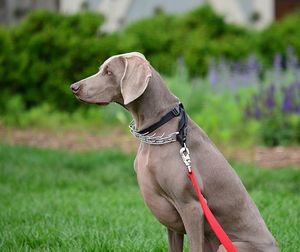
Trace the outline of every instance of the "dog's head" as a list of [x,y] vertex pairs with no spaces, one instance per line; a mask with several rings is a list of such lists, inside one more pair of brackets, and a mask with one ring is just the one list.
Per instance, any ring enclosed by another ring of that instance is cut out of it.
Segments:
[[104,105],[108,104],[111,102],[117,102],[126,105],[132,102],[142,95],[147,87],[147,86],[152,75],[150,65],[143,55],[136,52],[113,56],[108,59],[100,66],[99,71],[95,74],[71,85],[72,93],[80,100],[89,103]]

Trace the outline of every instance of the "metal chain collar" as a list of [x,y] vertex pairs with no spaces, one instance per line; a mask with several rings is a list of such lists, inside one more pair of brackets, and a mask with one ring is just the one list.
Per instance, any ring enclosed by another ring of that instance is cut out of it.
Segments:
[[[156,136],[155,132],[153,135],[148,136],[148,133],[142,134],[138,133],[135,124],[134,120],[132,120],[129,125],[130,131],[133,136],[137,138],[142,142],[147,144],[160,145],[169,143],[177,141],[176,136],[180,133],[178,132],[174,132],[168,135],[169,136],[163,136],[166,134],[164,133],[160,136]],[[191,173],[191,162],[189,149],[187,147],[185,143],[184,142],[184,146],[180,149],[180,154],[185,165],[189,173]]]
[[132,135],[137,138],[142,142],[144,143],[156,145],[160,145],[169,143],[177,141],[175,136],[179,134],[179,132],[174,132],[166,136],[165,137],[165,133],[159,136],[156,136],[156,133],[152,134],[153,135],[148,135],[149,133],[142,134],[138,133],[136,128],[134,120],[132,120],[129,125],[129,128]]

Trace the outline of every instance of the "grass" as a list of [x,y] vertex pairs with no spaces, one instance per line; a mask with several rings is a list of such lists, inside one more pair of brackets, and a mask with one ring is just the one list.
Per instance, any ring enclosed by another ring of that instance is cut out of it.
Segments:
[[[36,149],[27,147],[0,145],[0,251],[167,251],[165,228],[156,221],[144,204],[139,192],[132,166],[134,157],[110,150],[105,151],[81,153]],[[298,233],[300,229],[299,211],[300,207],[300,171],[291,169],[265,170],[248,165],[234,164],[235,168],[258,206],[268,226],[276,238],[282,251],[299,251],[300,247]]]

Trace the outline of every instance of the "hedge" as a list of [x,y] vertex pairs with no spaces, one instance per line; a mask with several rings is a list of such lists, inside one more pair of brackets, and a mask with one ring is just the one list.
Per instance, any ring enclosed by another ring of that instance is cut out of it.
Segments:
[[102,17],[94,13],[82,13],[70,16],[44,11],[38,11],[29,15],[26,20],[14,27],[9,29],[0,28],[0,88],[0,110],[5,110],[5,99],[16,94],[21,94],[21,98],[25,108],[30,108],[43,103],[48,103],[60,110],[74,111],[76,101],[69,90],[70,84],[95,72],[103,61],[111,55],[131,51],[139,51],[145,54],[153,66],[163,74],[171,75],[175,73],[178,60],[183,61],[190,76],[197,76],[205,74],[211,58],[220,58],[224,57],[229,60],[240,60],[254,53],[261,58],[266,65],[271,65],[275,53],[285,53],[287,47],[292,45],[299,57],[300,53],[300,30],[298,26],[300,22],[300,14],[295,14],[279,22],[272,25],[260,33],[226,23],[223,18],[216,15],[207,5],[184,15],[168,15],[161,13],[153,17],[138,21],[130,25],[120,32],[112,34],[99,34],[99,28],[103,21]]

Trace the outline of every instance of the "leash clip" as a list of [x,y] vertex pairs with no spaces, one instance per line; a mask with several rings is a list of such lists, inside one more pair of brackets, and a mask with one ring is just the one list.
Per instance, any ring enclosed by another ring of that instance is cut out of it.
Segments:
[[184,163],[185,164],[187,168],[189,173],[191,173],[191,162],[189,149],[187,148],[185,142],[184,145],[180,150],[180,154]]

